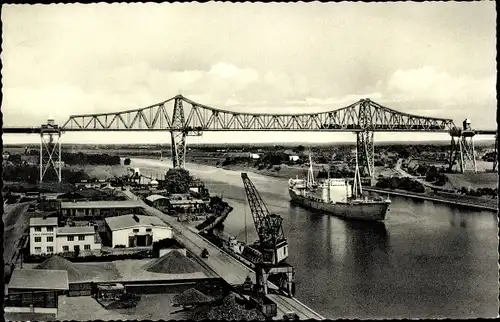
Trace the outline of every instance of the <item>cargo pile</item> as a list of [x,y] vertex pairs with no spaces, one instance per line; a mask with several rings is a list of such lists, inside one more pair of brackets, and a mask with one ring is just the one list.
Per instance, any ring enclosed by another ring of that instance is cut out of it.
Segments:
[[210,304],[208,312],[198,312],[193,318],[196,320],[202,320],[206,319],[213,320],[242,320],[246,321],[255,320],[264,321],[265,319],[264,315],[260,312],[255,309],[248,310],[244,308],[244,305],[237,303],[236,297],[237,295],[232,292],[224,298],[221,303],[217,304]]
[[35,269],[59,270],[65,270],[68,274],[68,278],[70,282],[76,281],[80,281],[85,279],[85,274],[79,271],[73,263],[62,257],[57,255],[54,255],[40,264],[35,267]]
[[168,274],[183,274],[199,272],[200,270],[197,266],[195,262],[181,254],[181,253],[173,249],[172,251],[157,259],[153,260],[142,267],[144,269],[150,272]]
[[179,305],[188,305],[209,302],[213,300],[211,297],[207,296],[199,291],[193,288],[191,288],[179,294],[177,294],[174,298],[175,303]]

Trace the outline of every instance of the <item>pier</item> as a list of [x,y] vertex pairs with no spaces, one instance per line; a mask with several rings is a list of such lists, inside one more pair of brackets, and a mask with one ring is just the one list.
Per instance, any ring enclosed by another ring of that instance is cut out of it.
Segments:
[[498,206],[488,205],[485,199],[485,204],[481,204],[466,202],[468,201],[467,197],[456,196],[456,199],[451,199],[450,197],[437,195],[431,195],[400,190],[390,190],[378,188],[367,187],[363,187],[363,190],[376,193],[393,195],[411,198],[422,200],[427,200],[436,202],[443,203],[482,210],[498,211]]

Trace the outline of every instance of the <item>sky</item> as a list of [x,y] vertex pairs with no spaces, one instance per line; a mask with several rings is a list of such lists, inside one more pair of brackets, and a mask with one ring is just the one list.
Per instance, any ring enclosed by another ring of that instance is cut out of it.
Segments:
[[[473,128],[496,129],[496,2],[479,2],[317,3],[289,3],[255,4],[251,3],[125,4],[3,5],[1,18],[3,23],[2,65],[3,99],[1,107],[4,126],[34,126],[44,123],[50,115],[61,125],[73,114],[114,112],[149,106],[180,94],[202,104],[233,111],[299,113],[332,110],[344,107],[364,98],[403,112],[432,117],[452,118],[457,126],[466,118],[471,119]],[[329,133],[205,132],[202,137],[190,137],[189,141],[200,143],[287,141],[355,141],[355,135]],[[66,133],[62,142],[81,143],[170,143],[169,133]],[[376,134],[376,139],[389,140],[449,139],[446,135],[426,135],[419,133]],[[3,135],[4,143],[34,143],[40,141],[37,136]]]

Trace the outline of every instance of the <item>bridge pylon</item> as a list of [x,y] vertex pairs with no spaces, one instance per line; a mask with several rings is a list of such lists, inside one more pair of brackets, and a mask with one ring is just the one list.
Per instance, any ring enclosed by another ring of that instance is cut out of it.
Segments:
[[495,172],[497,171],[498,161],[498,134],[496,134],[495,137],[495,144],[494,151],[495,149],[494,158],[492,169],[493,172]]
[[173,168],[184,168],[186,149],[186,140],[187,132],[183,130],[178,130],[184,128],[185,120],[184,111],[182,101],[182,97],[179,96],[174,99],[174,107],[172,121],[172,128],[177,129],[174,131],[170,131],[171,135],[171,152],[172,158]]
[[461,173],[468,171],[477,172],[476,161],[475,149],[474,144],[474,140],[475,132],[471,129],[469,120],[465,120],[463,123],[464,128],[454,131],[450,132],[451,138],[451,145],[449,163],[449,172],[453,171],[453,167],[457,162]]
[[42,184],[43,180],[50,168],[55,172],[59,184],[62,180],[61,167],[61,131],[58,126],[54,124],[54,120],[49,119],[47,123],[41,126],[40,135],[41,140],[40,143],[40,153],[39,157],[40,159],[40,177],[39,179]]
[[359,162],[359,171],[362,176],[366,178],[367,176],[370,180],[370,185],[372,185],[374,181],[375,176],[374,169],[374,131],[362,131],[360,132],[356,132],[357,138],[357,155]]

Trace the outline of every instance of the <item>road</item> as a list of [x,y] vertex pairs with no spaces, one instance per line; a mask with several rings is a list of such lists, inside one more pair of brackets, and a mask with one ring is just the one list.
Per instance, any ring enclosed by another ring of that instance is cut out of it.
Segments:
[[398,159],[395,168],[393,169],[401,175],[399,176],[410,178],[420,183],[426,187],[433,189],[441,190],[445,190],[444,189],[443,187],[433,185],[418,177],[412,175],[402,169],[401,168],[402,159]]
[[[163,213],[162,212],[143,203],[143,206],[146,212],[161,219],[172,227],[178,240],[186,246],[186,248],[195,254],[201,254],[202,249],[206,248],[210,254],[208,258],[204,260],[210,268],[232,285],[242,285],[248,275],[252,280],[252,282],[256,283],[254,271],[244,265],[240,262],[218,248],[178,221],[174,218]],[[277,304],[278,310],[277,318],[281,319],[284,314],[291,311],[295,312],[301,319],[323,319],[323,317],[294,298],[290,298],[282,295],[270,294],[269,297]],[[136,196],[128,189],[122,192],[130,199],[136,199]],[[271,284],[272,289],[277,287]]]
[[14,255],[17,251],[17,244],[20,238],[23,234],[26,228],[29,224],[29,219],[26,212],[27,208],[31,202],[25,203],[19,203],[7,205],[4,205],[4,212],[3,216],[4,226],[4,252],[3,256],[5,264],[10,264]]

